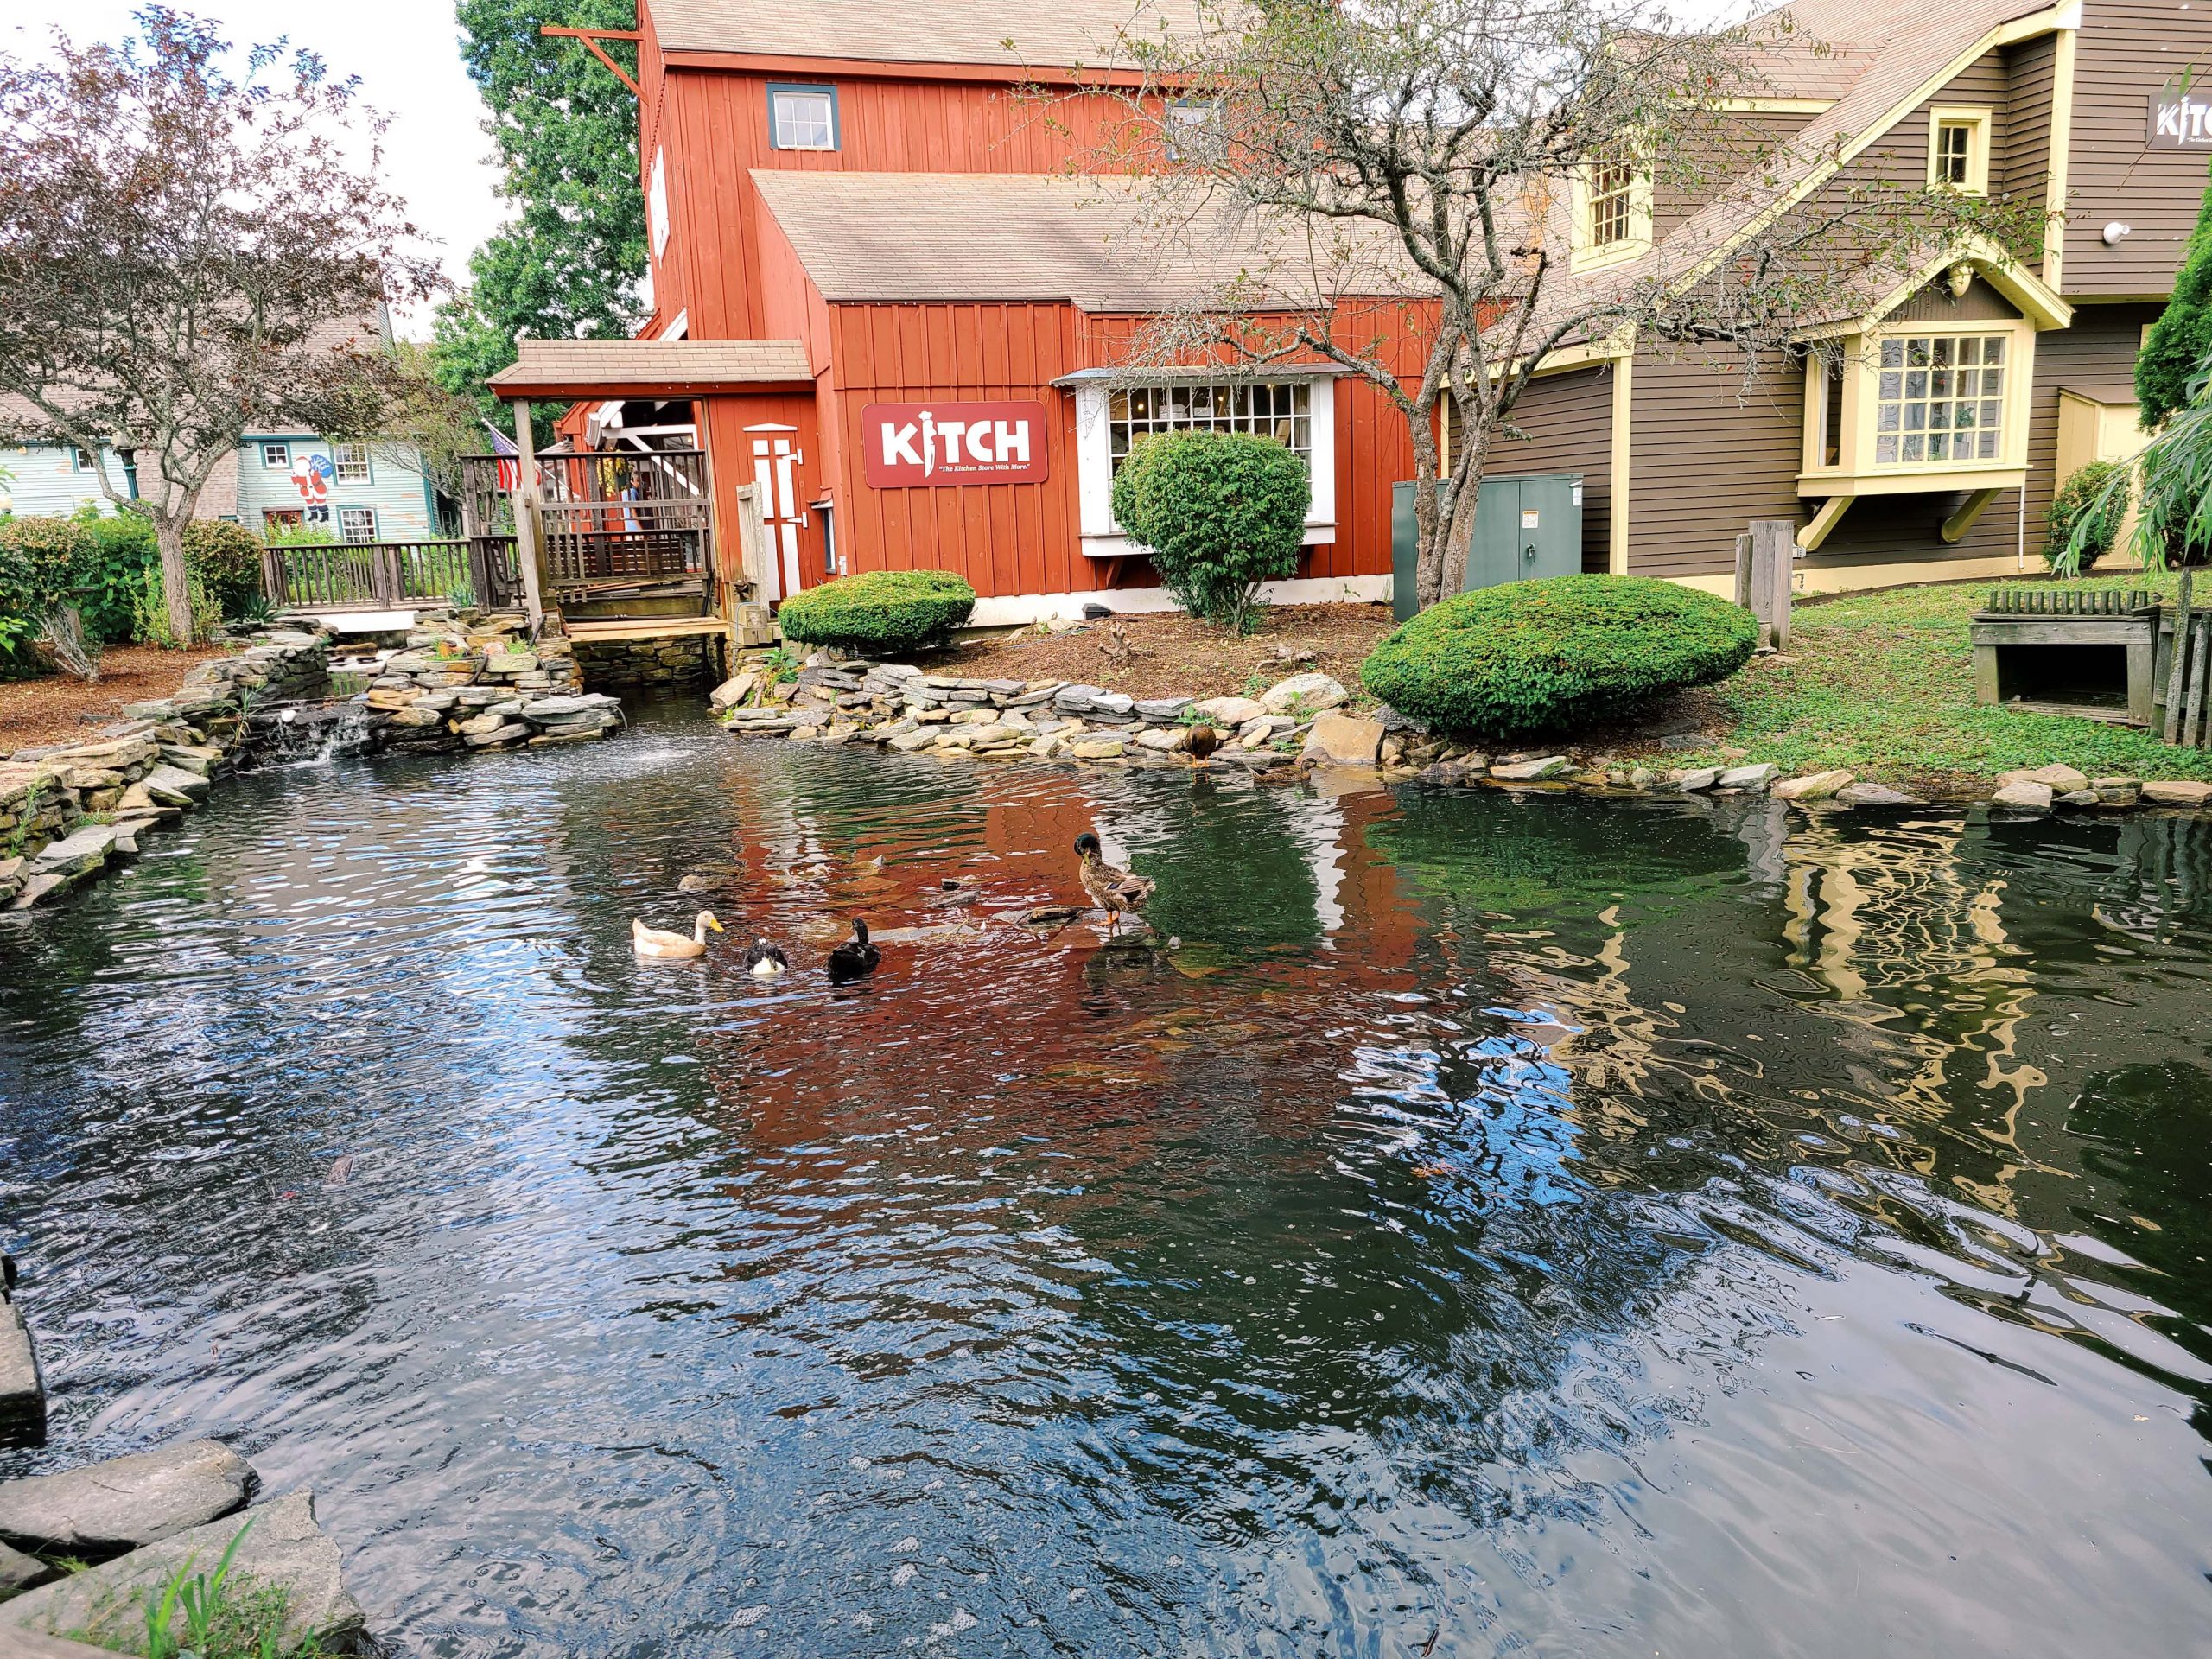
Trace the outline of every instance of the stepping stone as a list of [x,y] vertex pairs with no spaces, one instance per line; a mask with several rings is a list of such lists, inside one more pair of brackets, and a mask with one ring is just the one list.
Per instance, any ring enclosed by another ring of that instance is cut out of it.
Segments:
[[218,1441],[203,1440],[180,1442],[60,1473],[0,1483],[0,1539],[54,1553],[99,1555],[134,1549],[228,1516],[245,1505],[253,1472],[244,1459]]
[[154,801],[173,805],[188,806],[195,804],[210,789],[209,780],[206,777],[168,765],[158,765],[149,771],[140,781]]
[[[287,1595],[278,1646],[286,1652],[314,1637],[330,1653],[354,1651],[365,1631],[366,1614],[342,1584],[338,1549],[315,1522],[312,1493],[302,1491],[183,1532],[0,1604],[0,1633],[16,1628],[123,1645],[143,1640],[145,1595],[159,1592],[188,1560],[195,1571],[211,1572],[243,1526],[251,1522],[232,1560],[233,1576],[253,1584],[282,1586]],[[0,1649],[7,1649],[10,1637],[0,1634]]]
[[105,863],[118,838],[118,830],[111,823],[84,826],[66,837],[51,842],[34,856],[32,867],[35,874],[51,874],[70,880],[90,873]]

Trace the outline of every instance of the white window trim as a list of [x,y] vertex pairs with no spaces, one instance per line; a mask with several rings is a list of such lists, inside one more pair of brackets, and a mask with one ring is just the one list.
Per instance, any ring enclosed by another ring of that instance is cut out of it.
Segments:
[[[1986,196],[1988,192],[1993,110],[1981,106],[1937,105],[1931,108],[1928,139],[1927,185],[1932,189],[1955,190],[1962,194]],[[1962,125],[1970,130],[1967,156],[1967,176],[1963,185],[1952,185],[1937,177],[1939,134],[1946,125]]]
[[[365,442],[334,442],[331,446],[331,456],[334,470],[333,483],[370,485],[374,482],[374,467],[371,446]],[[346,451],[359,450],[360,471],[359,477],[347,477]]]
[[[1819,359],[1808,356],[1805,378],[1803,434],[1798,493],[1802,495],[1885,494],[2015,486],[2025,481],[2030,416],[2033,403],[2035,327],[2024,318],[1929,323],[1896,322],[1841,340],[1842,392],[1839,463],[1823,467],[1819,445],[1825,377],[1815,372]],[[2004,335],[2007,340],[2000,454],[1989,460],[1881,463],[1874,461],[1880,343],[1889,338]]]
[[1600,246],[1592,244],[1590,184],[1595,164],[1586,164],[1574,169],[1571,189],[1571,271],[1577,274],[1604,270],[1629,262],[1649,251],[1653,245],[1652,182],[1648,171],[1639,169],[1633,176],[1630,187],[1628,234],[1618,240]]
[[[357,545],[375,543],[378,538],[376,510],[372,505],[344,505],[338,508],[334,521],[340,542],[347,544]],[[367,513],[369,534],[359,543],[353,542],[346,532],[346,519],[347,515]]]
[[[766,87],[771,149],[804,153],[835,153],[841,149],[840,102],[837,87],[830,84],[802,84],[774,83]],[[785,143],[779,129],[778,104],[784,98],[820,98],[826,102],[826,142],[820,143]]]
[[651,166],[647,193],[650,229],[654,258],[658,259],[664,255],[670,235],[671,225],[664,150],[657,149]]
[[[1114,519],[1111,508],[1112,461],[1109,419],[1112,387],[1103,380],[1075,387],[1079,510],[1083,552],[1090,558],[1115,557],[1140,550]],[[1309,546],[1336,542],[1336,464],[1338,447],[1333,376],[1298,377],[1308,385],[1311,499],[1301,544]]]
[[[261,464],[264,469],[279,468],[289,470],[291,465],[291,445],[287,442],[260,441]],[[280,457],[275,460],[270,459],[272,450]]]

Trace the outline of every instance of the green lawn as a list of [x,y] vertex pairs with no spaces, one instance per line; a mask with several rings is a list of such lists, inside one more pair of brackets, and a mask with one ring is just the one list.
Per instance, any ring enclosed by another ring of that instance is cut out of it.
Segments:
[[[2063,761],[2090,774],[2212,779],[2212,752],[2171,747],[2138,729],[1976,703],[1968,620],[1997,582],[1912,588],[1799,604],[1789,652],[1755,660],[1732,679],[1703,694],[1723,719],[1734,722],[1721,744],[1795,773],[1840,768],[1882,783],[1938,793],[1968,791],[2007,770]],[[2178,577],[2134,575],[2056,584],[2069,588],[2158,588],[2171,596]],[[1726,759],[1716,749],[1671,757],[1677,765],[1719,764]],[[2212,576],[2197,574],[2196,604],[2212,599]]]

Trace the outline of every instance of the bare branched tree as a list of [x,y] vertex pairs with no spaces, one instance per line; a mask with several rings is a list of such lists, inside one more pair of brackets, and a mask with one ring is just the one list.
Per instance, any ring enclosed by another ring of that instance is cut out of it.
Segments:
[[[1084,168],[1146,198],[1142,233],[1185,260],[1199,238],[1234,238],[1233,278],[1150,321],[1127,368],[1223,362],[1252,373],[1289,360],[1327,362],[1374,385],[1406,420],[1417,469],[1418,600],[1428,605],[1461,583],[1481,478],[1536,369],[1564,349],[1657,341],[1741,360],[1747,380],[1777,353],[1802,351],[1805,329],[1865,311],[1892,274],[1972,238],[2018,249],[2041,244],[2044,212],[1825,169],[1852,136],[1789,139],[1741,114],[1777,67],[1816,60],[1823,51],[1777,21],[1692,29],[1643,0],[1193,0],[1194,10],[1165,30],[1145,16],[1112,43],[1116,73],[1085,78],[1084,92],[1116,99],[1125,117]],[[1616,196],[1623,217],[1658,210],[1667,225],[1652,248],[1627,259],[1592,257],[1586,226],[1591,194]]]
[[135,460],[136,497],[103,467],[96,474],[114,506],[149,518],[157,537],[171,629],[181,641],[194,638],[182,536],[213,470],[249,431],[296,426],[345,438],[372,436],[393,400],[412,396],[410,372],[381,337],[384,301],[428,296],[439,282],[399,204],[376,182],[382,120],[359,106],[353,83],[330,79],[319,59],[277,44],[251,47],[235,78],[225,67],[229,50],[209,22],[156,5],[138,14],[141,40],[79,47],[59,38],[48,64],[0,54],[0,386],[36,411],[5,435],[16,442],[71,443],[95,455],[110,445]]

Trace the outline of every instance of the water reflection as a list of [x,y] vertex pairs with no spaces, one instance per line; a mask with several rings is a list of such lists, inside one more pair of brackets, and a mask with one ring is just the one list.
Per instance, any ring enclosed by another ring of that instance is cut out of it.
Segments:
[[[1762,802],[1653,804],[1261,789],[1236,779],[1031,770],[753,746],[671,716],[605,747],[438,763],[364,761],[254,781],[67,912],[7,919],[0,1018],[0,1204],[57,1389],[55,1450],[6,1465],[41,1468],[188,1429],[234,1436],[278,1484],[313,1483],[380,1621],[420,1653],[1507,1653],[2188,1650],[2205,1625],[2206,1158],[2212,836],[2178,817],[2052,824],[1791,819]],[[815,932],[944,922],[922,898],[951,876],[982,884],[981,913],[1073,897],[1072,838],[1090,827],[1159,882],[1161,944],[981,927],[899,948],[864,988],[830,993]],[[639,964],[628,919],[674,920],[698,904],[792,944],[803,971],[763,986],[723,959]]]

